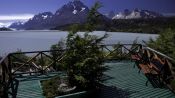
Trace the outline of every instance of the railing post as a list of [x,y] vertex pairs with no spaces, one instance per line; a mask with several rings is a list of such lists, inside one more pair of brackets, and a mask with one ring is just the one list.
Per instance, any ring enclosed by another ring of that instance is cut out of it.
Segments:
[[53,56],[53,67],[55,70],[59,70],[56,68],[56,58],[57,57]]
[[1,62],[2,70],[2,76],[3,90],[3,94],[2,98],[8,98],[8,86],[6,82],[7,82],[6,79],[7,77],[6,76],[8,72],[6,71],[9,70],[5,67],[7,67],[5,61],[5,60]]
[[43,56],[42,52],[40,52],[41,56],[41,64],[42,70],[42,74],[44,74],[44,63]]
[[17,90],[16,92],[15,90],[14,86],[15,88],[14,81],[12,74],[12,67],[11,54],[9,54],[8,57],[8,70],[9,74],[8,72],[9,78],[9,83],[8,81],[9,84],[7,85],[11,87],[8,89],[11,89],[12,95],[13,98],[17,98],[16,97]]

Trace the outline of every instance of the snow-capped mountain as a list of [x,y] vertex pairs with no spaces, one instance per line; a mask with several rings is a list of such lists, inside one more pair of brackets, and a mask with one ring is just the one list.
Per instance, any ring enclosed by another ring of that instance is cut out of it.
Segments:
[[2,23],[0,23],[0,28],[4,26],[4,24]]
[[18,21],[13,23],[8,27],[12,28],[16,28],[21,29],[22,27],[25,23],[26,22]]
[[84,23],[86,21],[89,10],[90,9],[79,0],[75,0],[73,1],[68,3],[64,5],[59,9],[58,9],[54,15],[53,19],[53,23],[58,26],[69,24],[76,23]]
[[125,9],[124,12],[121,12],[115,15],[112,19],[139,19],[140,18],[144,19],[155,18],[162,17],[164,16],[160,14],[152,11],[137,9],[133,9],[135,10],[131,11],[127,9]]
[[32,18],[30,19],[25,23],[21,25],[22,24],[15,23],[10,26],[10,28],[27,29],[48,29],[53,28],[57,26],[59,26],[75,23],[82,23],[86,21],[89,10],[89,8],[83,4],[80,0],[76,0],[72,1],[64,5],[53,14],[54,13],[48,12],[40,13],[36,15]]

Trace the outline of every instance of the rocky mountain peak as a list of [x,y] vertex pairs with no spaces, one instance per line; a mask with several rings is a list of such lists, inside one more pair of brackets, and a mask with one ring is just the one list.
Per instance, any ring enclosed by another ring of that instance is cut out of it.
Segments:
[[142,10],[137,8],[135,9],[132,11],[131,11],[127,9],[126,9],[122,12],[119,13],[115,15],[112,19],[140,19],[138,18],[146,19],[155,18],[162,17],[164,16],[160,14],[152,11],[144,10]]
[[[20,29],[21,28],[26,29],[48,29],[53,28],[57,26],[61,26],[69,24],[78,23],[82,23],[86,22],[88,13],[89,12],[89,8],[85,5],[79,0],[74,0],[72,1],[71,1],[64,5],[55,12],[55,14],[53,14],[50,12],[48,12],[40,13],[36,15],[32,18],[28,20],[25,24],[21,26],[20,24]],[[19,26],[19,25],[15,24],[12,26],[18,28]]]
[[70,1],[70,2],[64,5],[59,9],[56,11],[55,15],[61,15],[66,13],[67,14],[74,14],[74,15],[78,13],[86,11],[84,12],[87,12],[89,10],[87,6],[86,6],[79,0],[73,0],[75,1]]
[[45,13],[40,13],[34,16],[31,20],[44,20],[50,18],[54,17],[52,16],[54,15],[50,12],[43,12]]

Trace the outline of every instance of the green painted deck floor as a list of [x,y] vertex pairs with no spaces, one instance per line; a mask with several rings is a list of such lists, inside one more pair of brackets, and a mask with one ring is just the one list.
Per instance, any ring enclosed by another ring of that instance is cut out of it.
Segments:
[[20,80],[17,94],[17,98],[45,98],[42,93],[42,89],[40,84],[40,80],[43,80],[48,79],[60,73],[53,73],[48,75],[34,76],[36,77],[32,76],[31,76],[27,78],[18,78],[18,80]]
[[[104,93],[97,97],[110,98],[146,98],[175,98],[175,94],[170,91],[171,90],[158,88],[153,88],[151,84],[149,82],[147,87],[145,84],[145,83],[147,80],[145,76],[144,76],[142,72],[138,73],[138,68],[133,68],[134,63],[128,62],[119,62],[115,63],[106,63],[110,68],[111,69],[107,71],[106,74],[107,75],[111,77],[112,78],[108,80],[104,83],[106,86],[106,90],[102,91]],[[107,90],[108,89],[110,90]]]
[[20,82],[19,85],[18,91],[17,98],[44,98],[44,96],[42,94],[42,88],[41,90],[39,80],[32,80],[34,81],[30,81]]
[[[141,73],[139,74],[137,68],[133,68],[134,63],[128,62],[118,62],[116,63],[108,63],[104,64],[107,65],[111,68],[105,73],[107,75],[109,79],[104,82],[104,87],[102,91],[96,95],[96,98],[175,98],[175,94],[174,94],[170,91],[168,89],[154,88],[152,86],[149,82],[147,87],[145,84],[146,80],[147,80],[145,76]],[[32,78],[33,79],[29,78],[28,80],[22,81],[19,84],[17,98],[44,98],[44,96],[42,94],[42,90],[40,86],[40,80],[48,78],[49,77],[41,76],[40,77]]]

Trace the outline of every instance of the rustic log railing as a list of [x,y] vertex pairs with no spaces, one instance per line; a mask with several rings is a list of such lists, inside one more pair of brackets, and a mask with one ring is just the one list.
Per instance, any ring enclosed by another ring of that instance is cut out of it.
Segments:
[[101,48],[104,52],[104,58],[107,60],[116,60],[131,59],[131,55],[136,53],[142,49],[142,45],[140,44],[104,44],[106,45],[101,45]]
[[[0,83],[1,81],[0,88],[0,96],[2,96],[2,98],[8,98],[6,97],[11,96],[14,98],[16,97],[18,84],[19,81],[15,78],[18,77],[31,75],[35,75],[46,74],[49,72],[51,72],[59,70],[58,67],[65,56],[66,57],[65,52],[66,54],[66,49],[64,50],[55,50],[41,51],[23,52],[15,53],[11,53],[4,57],[0,62]],[[111,44],[103,45],[104,44],[98,46],[103,50],[103,55],[106,60],[117,60],[130,59],[135,61],[139,69],[141,69],[148,78],[149,81],[154,78],[149,78],[156,75],[157,79],[162,83],[167,84],[169,85],[172,80],[175,79],[175,74],[172,70],[173,68],[174,60],[171,58],[167,56],[148,47],[146,47],[140,44]],[[162,60],[163,64],[161,65],[159,64]],[[155,62],[155,59],[158,59],[158,62]]]
[[144,47],[136,54],[131,56],[132,58],[136,63],[136,64],[140,70],[142,70],[146,77],[147,77],[148,81],[146,82],[146,86],[149,80],[153,86],[156,87],[162,87],[166,85],[167,86],[171,89],[171,85],[170,87],[171,81],[175,79],[175,74],[173,70],[174,67],[173,66],[175,62],[175,60],[174,60],[170,57],[166,56],[166,55],[159,52],[149,47]]
[[[170,85],[172,80],[175,79],[175,74],[173,70],[174,70],[174,67],[173,67],[175,63],[175,60],[172,58],[168,56],[153,49],[149,47],[145,47],[145,52],[147,52],[148,62],[149,67],[151,67],[151,69],[157,73],[159,80],[160,84],[162,83],[163,84],[167,84],[165,85],[169,87],[168,88],[172,89]],[[160,85],[160,88],[162,86],[164,85]]]
[[[64,56],[65,50],[49,50],[47,51],[41,51],[25,52],[13,53],[11,54],[11,58],[13,58],[12,61],[12,74],[16,75],[27,74],[31,75],[32,74],[37,73],[44,74],[44,73],[49,71],[53,71],[55,70],[54,67],[55,67],[57,62],[61,61],[65,55]],[[27,55],[25,54],[31,55],[26,57],[20,58],[16,56],[25,55]],[[49,55],[52,53],[56,53],[59,52],[59,57],[57,54],[56,58],[54,55]],[[48,61],[46,65],[46,60]],[[22,59],[27,59],[25,60]]]
[[[19,81],[15,78],[18,77],[32,75],[37,75],[44,74],[48,72],[51,72],[56,70],[57,69],[53,67],[56,67],[57,63],[61,61],[64,58],[65,54],[65,50],[50,50],[46,51],[39,51],[25,52],[11,53],[4,57],[0,62],[0,98],[8,98],[10,95],[12,98],[16,98],[16,97]],[[45,63],[46,61],[45,59],[47,59],[47,64]],[[54,56],[55,53],[58,56]],[[49,55],[52,54],[53,54],[53,55]]]

